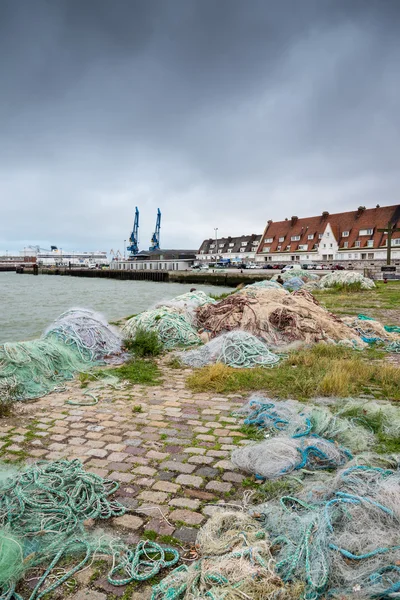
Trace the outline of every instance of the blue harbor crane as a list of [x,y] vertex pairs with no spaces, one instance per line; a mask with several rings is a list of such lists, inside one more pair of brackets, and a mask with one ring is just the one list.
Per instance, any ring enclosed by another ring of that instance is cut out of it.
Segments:
[[133,229],[129,239],[130,244],[127,248],[127,249],[130,253],[131,258],[132,257],[138,254],[139,250],[138,243],[139,216],[139,212],[137,207],[135,207],[135,216]]
[[151,245],[149,248],[150,251],[159,250],[160,248],[160,235],[161,217],[161,213],[159,207],[157,210],[157,215],[155,231],[152,236],[151,241]]

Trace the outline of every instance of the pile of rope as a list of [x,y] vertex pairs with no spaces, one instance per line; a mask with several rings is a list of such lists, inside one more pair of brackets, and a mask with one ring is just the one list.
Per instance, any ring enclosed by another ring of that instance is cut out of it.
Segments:
[[375,288],[375,284],[373,280],[365,277],[359,273],[353,272],[336,271],[326,275],[321,278],[319,282],[319,286],[321,289],[335,287],[345,287],[354,284],[359,284],[362,289],[371,289]]
[[48,327],[43,337],[47,340],[54,340],[62,342],[66,346],[70,346],[81,358],[84,362],[95,362],[111,355],[121,352],[122,340],[117,330],[109,325],[102,315],[91,310],[78,308],[74,308],[65,312]]
[[254,508],[271,540],[272,545],[276,551],[276,570],[285,582],[301,582],[306,585],[305,598],[349,598],[360,599],[397,598],[400,591],[400,541],[399,537],[400,519],[400,472],[371,466],[357,465],[339,472],[336,477],[321,484],[306,486],[298,496],[283,496],[279,500]]
[[282,273],[273,275],[272,281],[276,281],[279,276],[285,281],[289,280],[295,276],[301,278],[304,282],[315,281],[319,281],[319,276],[307,270],[299,268],[292,269],[285,271]]
[[278,289],[282,289],[282,288],[281,284],[280,284],[275,281],[269,280],[264,280],[251,284],[247,285],[242,289],[246,289],[249,290],[261,288],[262,289],[271,288]]
[[265,341],[270,346],[282,346],[297,341],[308,343],[321,341],[338,342],[343,340],[354,341],[362,346],[363,342],[353,330],[318,304],[311,294],[288,294],[285,290],[269,288],[263,289],[243,290],[215,304],[206,305],[198,308],[196,314],[196,322],[199,329],[207,331],[212,339],[222,333],[238,329],[248,332]]
[[219,600],[241,600],[245,599],[260,600],[294,600],[299,599],[304,589],[304,584],[283,584],[281,578],[276,574],[269,541],[265,532],[255,520],[242,512],[223,510],[215,513],[198,533],[195,546],[200,558],[188,566],[184,565],[178,567],[153,588],[152,600],[201,600],[208,598]]
[[[181,346],[189,346],[201,343],[201,339],[189,320],[183,315],[170,308],[161,308],[147,311],[146,311],[128,320],[123,327],[122,333],[125,339],[134,339],[138,329],[157,332],[160,340],[166,349],[172,349]],[[213,306],[211,303],[205,306]]]
[[198,368],[219,362],[237,368],[250,368],[258,366],[267,367],[271,367],[279,362],[280,357],[270,351],[265,343],[249,333],[238,330],[220,335],[198,349],[190,350],[179,354],[179,356],[183,363],[194,368]]
[[52,391],[61,385],[65,380],[72,379],[77,372],[85,372],[94,363],[90,363],[83,353],[78,353],[72,345],[66,345],[61,341],[49,338],[17,343],[6,343],[0,346],[0,396],[12,400],[21,400],[38,398]]
[[192,322],[193,322],[195,315],[195,310],[200,306],[207,304],[214,304],[217,302],[203,291],[195,291],[179,295],[170,300],[158,302],[154,307],[155,309],[164,307],[173,309],[173,310],[182,314]]
[[378,321],[365,315],[360,314],[356,317],[347,317],[343,318],[343,321],[355,330],[364,342],[371,344],[376,344],[381,345],[385,351],[399,353],[400,351],[400,329],[396,326],[384,326]]
[[[125,585],[134,581],[144,581],[156,575],[161,568],[175,565],[179,559],[179,553],[171,548],[164,549],[155,543],[142,541],[134,549],[128,548],[120,539],[108,537],[104,533],[87,535],[84,522],[88,519],[107,519],[125,514],[125,507],[108,497],[119,487],[117,482],[105,480],[98,475],[86,472],[78,460],[68,461],[62,460],[49,463],[38,463],[30,466],[20,472],[0,470],[0,564],[2,568],[0,575],[0,598],[11,600],[22,600],[15,590],[18,582],[29,569],[41,568],[43,572],[29,600],[38,599],[61,585],[91,561],[94,556],[108,555],[114,559],[107,580],[114,585]],[[62,558],[72,558],[75,563],[68,571],[58,576],[56,567]]]

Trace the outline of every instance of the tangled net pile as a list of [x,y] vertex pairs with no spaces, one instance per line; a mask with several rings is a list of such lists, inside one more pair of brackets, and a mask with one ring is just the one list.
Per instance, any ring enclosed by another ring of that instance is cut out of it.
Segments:
[[169,308],[161,308],[147,311],[146,311],[128,320],[125,324],[122,331],[123,335],[126,339],[133,339],[138,329],[157,332],[160,340],[166,349],[172,349],[181,346],[188,346],[200,344],[201,340],[197,332],[189,321],[184,315],[180,314]]
[[[121,540],[107,536],[103,533],[88,535],[83,524],[88,519],[107,519],[124,514],[125,508],[117,502],[108,498],[118,487],[118,482],[104,480],[98,475],[85,472],[79,460],[67,461],[63,460],[50,463],[37,463],[20,472],[0,472],[0,563],[2,567],[0,575],[0,598],[10,600],[22,600],[15,589],[18,582],[27,570],[38,567],[44,570],[29,600],[38,599],[55,589],[88,564],[94,555],[111,555],[113,563],[107,579],[112,585],[124,585],[133,581],[143,581],[157,574],[162,567],[175,565],[179,558],[178,551],[171,549],[163,549],[151,542],[141,542],[133,549],[128,548]],[[62,575],[52,571],[64,556],[75,560],[75,565]],[[171,559],[167,560],[167,554],[171,555]]]
[[271,367],[279,362],[280,357],[270,351],[265,343],[249,333],[239,330],[220,335],[198,349],[190,350],[179,355],[183,363],[189,366],[197,368],[220,362],[236,368],[249,368],[258,366]]
[[75,308],[65,312],[51,325],[47,329],[44,335],[44,339],[54,339],[63,343],[64,345],[72,347],[74,351],[78,353],[85,362],[95,362],[113,354],[121,352],[122,341],[117,330],[111,327],[100,313],[85,309]]
[[291,291],[300,290],[305,284],[304,280],[299,277],[292,277],[289,279],[287,279],[283,285],[283,288],[289,291]]
[[[295,276],[301,278],[304,282],[313,281],[319,281],[319,276],[309,271],[304,269],[292,269],[284,272],[280,274],[280,277],[285,281],[294,277]],[[279,273],[272,276],[272,281],[275,281],[279,277]]]
[[356,333],[341,321],[318,304],[311,294],[301,291],[289,295],[284,289],[263,289],[243,290],[215,304],[206,305],[197,309],[196,318],[198,327],[208,332],[212,338],[224,332],[240,329],[248,332],[266,341],[269,346],[280,346],[297,341],[309,343],[323,340],[332,342],[347,341],[363,346],[364,344]]
[[281,284],[277,283],[276,281],[270,280],[263,280],[252,284],[246,285],[244,289],[249,290],[261,288],[262,289],[270,288],[279,289],[281,290],[282,288]]
[[179,295],[170,300],[158,302],[154,308],[169,308],[182,314],[192,322],[194,321],[195,315],[195,310],[200,306],[208,304],[214,304],[217,302],[212,298],[202,291],[195,291]]
[[361,314],[356,317],[347,317],[343,318],[343,321],[355,330],[364,342],[371,344],[377,344],[382,346],[388,352],[400,353],[400,328],[396,326],[385,326],[374,319]]
[[153,588],[152,600],[201,600],[208,598],[219,600],[243,600],[244,598],[258,600],[297,600],[305,587],[302,583],[285,585],[275,571],[271,550],[267,535],[256,521],[244,513],[225,510],[214,514],[199,532],[196,541],[196,548],[201,558],[193,564],[180,566],[174,570]]
[[375,288],[375,284],[373,280],[365,277],[359,273],[355,272],[349,272],[337,271],[328,274],[322,277],[319,282],[319,286],[321,289],[335,287],[343,287],[348,286],[354,284],[359,284],[362,289],[371,289]]
[[350,598],[359,599],[398,598],[400,590],[400,540],[399,536],[400,518],[400,471],[362,465],[355,465],[338,473],[336,477],[323,484],[319,483],[306,486],[298,497],[284,496],[278,501],[255,508],[255,512],[259,515],[265,530],[270,536],[272,546],[277,549],[276,562],[277,572],[285,582],[301,581],[306,584],[305,598]]
[[101,364],[108,356],[119,353],[121,349],[121,340],[119,336],[100,315],[89,310],[79,309],[72,309],[59,317],[46,331],[42,338],[26,342],[0,344],[0,394],[5,398],[12,400],[22,400],[40,397],[54,390],[66,380],[73,378],[76,373],[86,371],[96,364]]

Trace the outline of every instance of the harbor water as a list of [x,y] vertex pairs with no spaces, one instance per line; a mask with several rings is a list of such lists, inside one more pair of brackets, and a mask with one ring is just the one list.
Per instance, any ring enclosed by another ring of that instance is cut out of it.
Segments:
[[[100,312],[111,322],[127,316],[138,313],[151,307],[156,303],[187,292],[194,286],[190,284],[166,283],[147,281],[124,281],[109,279],[83,278],[60,276],[48,276],[20,275],[13,272],[0,272],[0,343],[32,339],[39,336],[48,325],[63,312],[73,307],[89,308]],[[220,294],[233,289],[219,286],[195,285],[196,289],[209,293]]]

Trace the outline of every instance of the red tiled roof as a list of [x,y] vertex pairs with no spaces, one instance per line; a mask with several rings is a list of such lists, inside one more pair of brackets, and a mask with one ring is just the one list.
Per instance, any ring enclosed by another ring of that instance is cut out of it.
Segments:
[[[389,222],[395,225],[400,222],[400,205],[393,206],[381,207],[334,214],[324,213],[318,216],[303,218],[294,218],[278,222],[268,222],[259,246],[258,253],[262,253],[263,246],[270,246],[270,253],[286,251],[286,246],[290,246],[290,252],[297,251],[299,246],[308,244],[308,252],[312,251],[314,244],[319,244],[319,234],[323,234],[329,223],[340,249],[344,249],[344,242],[348,242],[348,249],[353,248],[356,241],[360,241],[360,248],[367,247],[367,240],[373,240],[373,248],[378,248],[385,245],[387,235],[376,230],[385,228]],[[359,231],[363,229],[372,229],[374,234],[360,236]],[[292,236],[301,236],[299,241],[291,241]],[[393,239],[400,237],[400,232],[393,233]],[[314,238],[310,241],[307,237],[314,233]],[[350,232],[346,238],[342,234],[346,231]],[[269,238],[274,238],[271,243],[265,242]],[[279,242],[279,238],[284,238],[283,242]],[[276,248],[281,245],[281,251]]]

